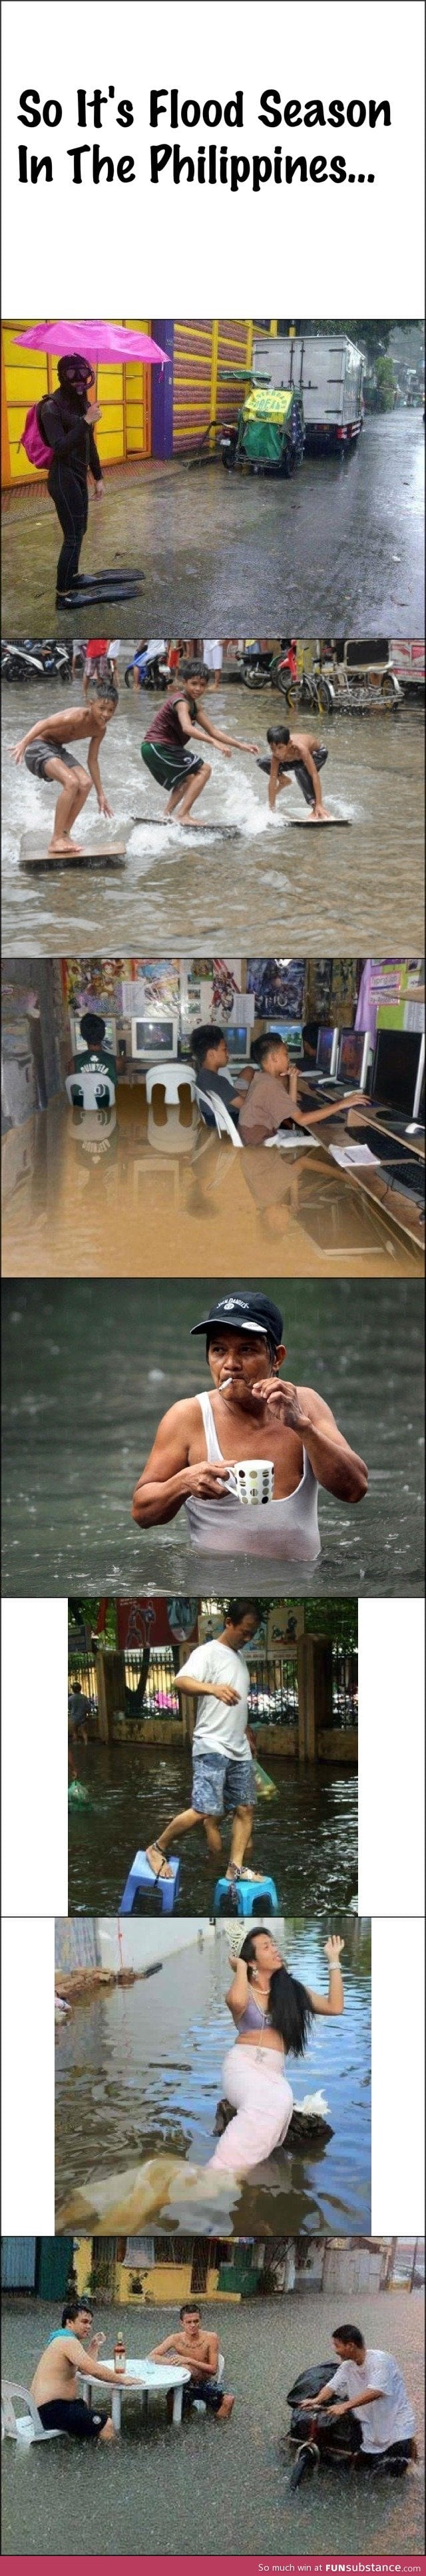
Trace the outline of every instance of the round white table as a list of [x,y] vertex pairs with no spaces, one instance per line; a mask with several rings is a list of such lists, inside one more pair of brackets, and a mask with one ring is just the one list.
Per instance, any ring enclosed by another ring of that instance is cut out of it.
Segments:
[[[107,2359],[103,2366],[111,2371],[112,2403],[111,2411],[114,2430],[120,2434],[122,2401],[126,2394],[142,2397],[143,2415],[147,2415],[149,2391],[153,2390],[173,2391],[173,2422],[181,2424],[183,2387],[190,2377],[190,2372],[186,2367],[174,2364],[165,2360],[163,2364],[153,2362],[148,2358],[126,2357],[125,2379],[119,2379],[115,2372],[113,2360]],[[103,2395],[107,2393],[107,2383],[96,2378],[90,2379],[85,2377],[82,2383],[83,2395],[87,2406],[92,2402],[102,2404]]]

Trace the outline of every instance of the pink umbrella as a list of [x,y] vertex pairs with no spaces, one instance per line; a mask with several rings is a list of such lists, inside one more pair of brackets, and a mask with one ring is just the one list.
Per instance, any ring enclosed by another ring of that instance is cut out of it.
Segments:
[[28,330],[16,335],[16,344],[58,355],[79,354],[92,363],[107,363],[138,359],[147,364],[159,363],[162,367],[168,362],[167,355],[149,335],[103,321],[58,321],[53,323],[38,323]]

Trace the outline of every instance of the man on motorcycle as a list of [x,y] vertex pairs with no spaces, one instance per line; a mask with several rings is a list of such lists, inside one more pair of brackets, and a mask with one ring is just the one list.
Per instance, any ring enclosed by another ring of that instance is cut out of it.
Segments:
[[260,758],[257,764],[269,777],[268,800],[270,809],[275,810],[277,796],[289,782],[289,774],[292,770],[311,809],[309,820],[313,822],[326,821],[330,819],[323,802],[319,774],[328,756],[327,751],[319,742],[317,737],[303,733],[292,734],[285,725],[268,728],[267,739],[270,749],[269,756]]
[[[367,2348],[360,2328],[345,2323],[333,2333],[333,2343],[339,2363],[335,2374],[317,2393],[314,2411],[328,2403],[327,2441],[332,2440],[333,2422],[361,2410],[362,2456],[372,2465],[380,2459],[397,2474],[414,2452],[415,2418],[402,2373],[392,2355],[380,2349]],[[306,2397],[299,2402],[312,2415],[313,2399]]]

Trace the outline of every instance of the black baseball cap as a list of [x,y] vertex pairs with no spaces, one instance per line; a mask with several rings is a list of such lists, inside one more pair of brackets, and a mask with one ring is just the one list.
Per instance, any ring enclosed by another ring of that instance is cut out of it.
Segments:
[[275,1348],[282,1342],[283,1328],[283,1318],[280,1311],[273,1301],[260,1293],[246,1294],[231,1291],[228,1296],[218,1299],[209,1311],[208,1316],[191,1329],[191,1335],[206,1334],[208,1338],[213,1327],[217,1325],[227,1324],[247,1333],[262,1334]]

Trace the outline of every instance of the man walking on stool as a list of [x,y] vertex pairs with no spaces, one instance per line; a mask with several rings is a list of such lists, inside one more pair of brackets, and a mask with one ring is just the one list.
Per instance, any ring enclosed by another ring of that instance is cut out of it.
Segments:
[[220,1821],[223,1815],[232,1815],[231,1850],[226,1876],[231,1883],[241,1879],[254,1881],[260,1874],[242,1865],[251,1839],[256,1792],[253,1749],[247,1725],[249,1675],[246,1662],[239,1650],[253,1638],[259,1625],[259,1608],[253,1601],[230,1601],[220,1636],[196,1647],[174,1678],[176,1688],[198,1701],[192,1747],[193,1780],[191,1805],[172,1819],[170,1825],[147,1847],[146,1858],[156,1878],[173,1876],[165,1855],[174,1841],[202,1822],[210,1854],[216,1861],[222,1853]]

